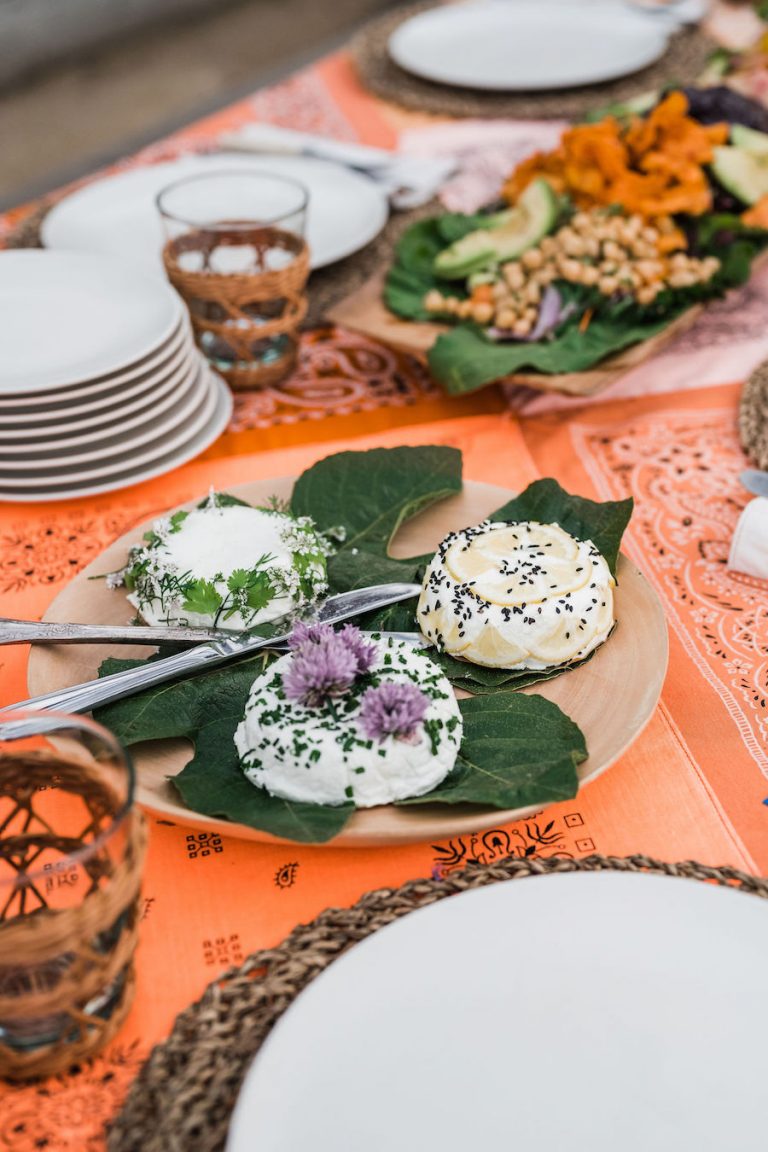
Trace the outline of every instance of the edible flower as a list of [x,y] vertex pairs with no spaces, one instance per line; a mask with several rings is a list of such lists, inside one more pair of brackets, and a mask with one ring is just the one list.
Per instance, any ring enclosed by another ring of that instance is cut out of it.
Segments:
[[365,642],[358,628],[348,624],[338,633],[328,624],[307,625],[299,621],[288,644],[294,654],[291,665],[284,678],[285,696],[308,707],[318,707],[332,697],[340,696],[350,689],[356,678],[369,670],[376,659],[376,646]]
[[391,682],[368,689],[362,697],[359,716],[361,725],[369,739],[383,741],[386,736],[392,735],[401,740],[409,740],[414,737],[417,727],[424,719],[429,702],[425,694],[414,684]]

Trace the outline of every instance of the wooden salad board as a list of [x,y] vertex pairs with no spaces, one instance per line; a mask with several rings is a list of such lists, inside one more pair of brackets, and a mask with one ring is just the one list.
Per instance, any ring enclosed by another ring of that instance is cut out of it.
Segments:
[[[358,290],[335,305],[328,313],[329,319],[339,325],[361,333],[394,348],[411,354],[423,361],[439,335],[450,330],[449,326],[434,323],[403,320],[389,310],[383,300],[385,273],[379,273]],[[516,373],[499,382],[526,386],[540,391],[562,393],[574,396],[591,396],[604,391],[620,377],[658,352],[672,339],[689,328],[698,317],[705,305],[694,305],[656,335],[603,360],[592,368],[581,372],[550,374],[532,371]]]
[[[568,673],[525,690],[553,701],[579,725],[586,739],[590,757],[577,768],[581,786],[597,777],[619,758],[649,722],[659,698],[667,667],[668,641],[664,611],[655,590],[623,555],[619,561],[616,600],[617,628],[592,659]],[[438,840],[502,825],[540,810],[541,805],[509,811],[489,807],[436,805],[405,808],[386,806],[357,811],[329,845],[361,847]],[[275,837],[253,828],[196,813],[184,805],[167,778],[178,773],[192,756],[188,741],[176,739],[143,743],[130,748],[137,770],[137,802],[165,820],[211,832],[251,840],[277,842]],[[152,523],[147,521],[117,540],[79,574],[55,599],[43,619],[50,621],[125,625],[135,615],[122,590],[108,590],[105,581],[88,579],[124,567],[130,545],[139,542]],[[437,504],[406,523],[397,535],[391,552],[399,558],[434,550],[447,532],[476,524],[515,495],[505,488],[466,482],[462,492]],[[95,678],[101,662],[109,656],[133,659],[151,651],[148,647],[99,645],[39,645],[32,648],[28,669],[29,693],[37,695]],[[261,503],[273,496],[289,498],[294,480],[285,478],[237,485],[229,490],[249,502]],[[182,506],[193,509],[198,500]]]

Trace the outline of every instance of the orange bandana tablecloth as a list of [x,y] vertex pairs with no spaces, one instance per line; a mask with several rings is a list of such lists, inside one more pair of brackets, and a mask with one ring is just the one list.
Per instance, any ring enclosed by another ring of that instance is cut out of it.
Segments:
[[[454,444],[464,452],[465,478],[518,488],[541,475],[553,475],[568,489],[605,500],[633,495],[637,508],[623,545],[663,598],[670,630],[670,667],[660,706],[645,732],[620,762],[567,803],[554,806],[537,818],[437,844],[366,850],[260,845],[151,821],[151,838],[144,885],[137,1000],[125,1027],[106,1052],[71,1075],[25,1087],[0,1089],[0,1148],[23,1152],[103,1152],[105,1127],[151,1047],[167,1034],[175,1018],[221,970],[279,939],[329,905],[350,904],[366,890],[505,856],[647,853],[667,860],[686,859],[768,873],[768,584],[727,570],[728,544],[747,496],[737,479],[744,462],[735,431],[739,380],[756,357],[765,354],[763,286],[757,283],[737,304],[716,305],[687,341],[598,400],[579,405],[493,389],[458,402],[440,395],[417,363],[349,333],[330,328],[307,336],[298,375],[280,389],[239,397],[231,429],[203,457],[169,475],[117,493],[58,504],[0,505],[0,611],[7,616],[38,618],[71,576],[130,526],[208,490],[259,478],[295,474],[334,450],[403,444]],[[400,132],[429,132],[433,123],[389,109],[363,93],[340,55],[142,154],[145,161],[175,154],[253,116],[366,142],[394,144]],[[0,706],[26,696],[26,648],[0,647]],[[721,339],[729,314],[743,329],[733,349]],[[0,237],[23,216],[21,211],[0,222]]]

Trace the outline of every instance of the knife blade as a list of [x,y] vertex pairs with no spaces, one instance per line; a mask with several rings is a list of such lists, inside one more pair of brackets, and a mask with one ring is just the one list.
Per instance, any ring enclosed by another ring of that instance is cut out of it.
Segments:
[[[288,641],[298,620],[295,613],[275,621],[277,633],[269,637],[238,634],[219,640],[210,641],[175,655],[97,679],[28,699],[0,710],[0,721],[4,714],[21,709],[36,711],[61,711],[75,713],[90,711],[97,706],[130,696],[147,688],[201,670],[217,666],[260,649]],[[419,594],[420,585],[401,583],[371,586],[330,597],[314,609],[300,616],[304,623],[338,623],[371,610],[389,605]],[[11,723],[0,723],[0,735],[6,735]]]

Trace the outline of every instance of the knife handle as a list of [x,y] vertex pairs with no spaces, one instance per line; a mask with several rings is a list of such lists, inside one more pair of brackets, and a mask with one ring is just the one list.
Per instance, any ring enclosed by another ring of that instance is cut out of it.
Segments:
[[34,711],[60,711],[72,713],[88,712],[97,707],[131,695],[153,686],[228,659],[230,654],[220,650],[228,645],[225,641],[216,645],[203,644],[178,654],[74,686],[31,698],[14,705],[8,709],[0,709],[0,718],[4,711],[16,711],[22,709]]

